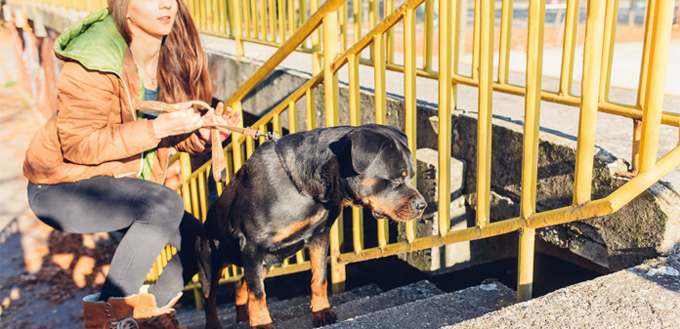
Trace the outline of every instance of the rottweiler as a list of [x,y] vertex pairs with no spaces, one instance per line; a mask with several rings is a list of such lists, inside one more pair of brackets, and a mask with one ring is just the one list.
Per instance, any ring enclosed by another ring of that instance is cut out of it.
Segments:
[[263,280],[269,267],[278,265],[301,249],[308,247],[311,266],[311,306],[314,326],[320,326],[336,322],[337,317],[330,307],[327,296],[326,263],[329,246],[329,230],[344,206],[369,207],[374,217],[404,222],[420,217],[427,205],[423,197],[413,185],[411,180],[415,173],[406,137],[397,127],[372,124],[356,127],[345,126],[319,129],[288,135],[275,142],[265,142],[256,150],[235,175],[216,202],[211,205],[196,244],[199,267],[199,278],[206,301],[206,329],[222,328],[217,315],[215,291],[224,266],[231,264],[243,267],[245,276],[236,285],[236,313],[238,322],[249,320],[251,328],[274,328],[267,307]]

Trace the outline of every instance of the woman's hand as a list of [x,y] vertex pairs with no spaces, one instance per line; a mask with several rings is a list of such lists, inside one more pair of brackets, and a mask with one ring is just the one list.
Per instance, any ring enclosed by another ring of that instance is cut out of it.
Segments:
[[195,131],[203,125],[205,121],[203,117],[191,107],[191,103],[185,103],[172,104],[172,106],[180,110],[173,112],[162,113],[153,121],[153,126],[156,137],[160,139],[170,136],[179,135]]
[[[214,111],[210,110],[203,116],[205,124],[206,123],[210,122],[219,124],[235,126],[239,124],[240,120],[240,112],[234,111],[229,107],[227,107],[223,114],[224,104],[220,101]],[[199,136],[208,143],[211,143],[210,133],[211,127],[203,127],[199,129]],[[220,140],[223,142],[232,132],[224,128],[217,128],[220,134]]]

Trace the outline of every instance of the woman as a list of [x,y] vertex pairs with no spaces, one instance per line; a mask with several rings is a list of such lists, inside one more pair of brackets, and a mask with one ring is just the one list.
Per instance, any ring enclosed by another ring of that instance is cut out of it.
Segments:
[[[66,31],[55,42],[55,52],[65,63],[60,75],[58,91],[58,111],[33,138],[26,155],[23,172],[30,182],[28,188],[29,204],[39,219],[56,229],[76,233],[88,233],[128,229],[113,256],[101,294],[87,296],[83,299],[85,328],[120,327],[136,324],[142,328],[179,328],[171,307],[180,298],[182,289],[197,271],[194,250],[195,238],[201,223],[184,211],[182,199],[176,192],[163,186],[171,148],[198,154],[208,151],[209,128],[201,128],[208,119],[231,125],[238,123],[238,113],[229,120],[212,112],[200,115],[184,102],[195,99],[211,102],[212,94],[205,56],[193,22],[183,0],[108,0],[109,8],[90,15]],[[148,294],[140,294],[139,290],[155,260],[166,244],[176,247],[179,252],[169,262],[156,282],[150,286]],[[180,110],[155,117],[135,111],[142,100],[157,100],[174,104]],[[220,115],[223,107],[220,102],[215,111]],[[229,132],[221,131],[222,139],[226,138]]]

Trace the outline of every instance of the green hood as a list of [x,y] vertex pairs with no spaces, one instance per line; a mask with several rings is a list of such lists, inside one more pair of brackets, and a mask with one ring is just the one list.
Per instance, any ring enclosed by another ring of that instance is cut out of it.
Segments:
[[82,65],[89,70],[108,71],[113,71],[121,75],[123,58],[128,46],[125,40],[120,33],[107,8],[105,8],[86,17],[69,28],[56,39],[54,47],[55,51],[58,56],[78,61]]

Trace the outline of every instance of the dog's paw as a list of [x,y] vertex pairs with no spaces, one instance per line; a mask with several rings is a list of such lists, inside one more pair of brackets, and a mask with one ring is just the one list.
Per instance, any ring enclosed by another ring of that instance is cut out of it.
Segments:
[[268,323],[268,324],[253,326],[251,326],[251,329],[274,329],[274,327],[272,323]]
[[327,308],[320,311],[314,312],[313,313],[313,317],[312,321],[314,326],[318,327],[327,325],[332,324],[337,322],[337,316],[333,311],[331,308]]
[[205,326],[205,329],[221,329],[222,327],[221,323],[218,320],[215,324],[215,322],[207,322]]
[[249,320],[248,310],[246,305],[236,305],[236,323],[245,322]]

